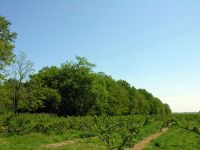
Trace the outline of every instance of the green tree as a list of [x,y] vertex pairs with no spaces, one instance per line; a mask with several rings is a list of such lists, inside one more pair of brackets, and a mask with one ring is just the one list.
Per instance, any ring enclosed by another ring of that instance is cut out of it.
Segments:
[[108,98],[108,109],[107,113],[110,115],[119,115],[126,114],[128,110],[128,93],[124,87],[119,84],[114,80],[110,77],[111,78],[107,78],[107,88],[109,93]]
[[106,75],[104,73],[100,72],[101,73],[94,73],[93,76],[93,80],[92,91],[95,103],[92,108],[91,114],[95,114],[99,116],[100,115],[107,114],[108,106],[109,108],[108,103],[108,97],[109,93],[107,89],[107,84],[106,79],[105,81]]
[[171,114],[172,112],[168,104],[164,104],[165,115],[166,114]]
[[36,74],[32,75],[30,80],[25,84],[21,91],[25,90],[27,94],[24,105],[22,105],[25,110],[33,112],[41,112],[56,113],[62,115],[118,115],[141,114],[164,114],[170,112],[170,108],[166,106],[157,98],[147,91],[143,89],[137,89],[124,80],[120,80],[116,81],[112,77],[101,72],[96,74],[93,70],[94,64],[90,63],[88,60],[83,57],[76,57],[76,61],[68,61],[59,67],[51,66],[53,67],[45,67]]
[[24,52],[20,52],[18,56],[17,55],[16,60],[12,67],[12,74],[11,78],[12,83],[11,88],[13,95],[13,110],[15,114],[17,111],[18,102],[20,98],[20,97],[24,97],[22,95],[27,93],[23,92],[24,90],[23,82],[24,82],[28,79],[29,75],[33,72],[33,63],[29,60]]
[[[38,80],[38,81],[41,85],[40,89],[49,88],[47,89],[49,90],[54,90],[54,98],[54,102],[58,100],[60,104],[59,105],[59,112],[56,112],[63,115],[84,115],[88,114],[91,110],[94,103],[95,103],[92,91],[93,80],[92,69],[95,65],[94,65],[89,62],[83,57],[76,57],[76,62],[68,61],[66,63],[62,64],[60,68],[56,67],[46,67],[39,71],[39,73],[32,76],[30,82]],[[49,107],[47,103],[46,104],[45,102],[44,107]],[[61,97],[61,101],[59,101],[59,97],[58,95],[62,96]],[[52,95],[45,95],[48,97],[53,97]],[[46,101],[49,101],[49,98],[47,98]]]
[[0,84],[0,112],[11,111],[12,109],[12,98],[11,96],[12,94],[9,87],[10,87],[9,84],[9,83],[10,82],[6,81],[2,84]]
[[117,82],[122,86],[125,88],[128,93],[128,109],[127,114],[131,115],[132,114],[138,114],[137,101],[138,99],[139,101],[139,95],[138,97],[139,93],[138,94],[137,89],[129,84],[127,81],[123,80],[118,80]]
[[61,100],[61,97],[57,90],[46,87],[43,87],[39,86],[32,82],[31,83],[29,82],[27,86],[24,88],[26,93],[21,97],[18,109],[23,112],[39,112],[52,113],[56,113],[58,112],[58,108]]
[[59,91],[62,97],[61,108],[61,113],[71,115],[85,115],[89,113],[94,103],[93,95],[92,90],[93,77],[91,73],[93,72],[92,70],[95,65],[89,62],[83,57],[76,57],[76,62],[67,62],[61,66],[61,70],[60,73],[62,81],[60,85],[59,86]]
[[15,54],[14,56],[13,50],[15,46],[14,45],[14,40],[16,39],[16,35],[18,35],[14,32],[11,32],[10,29],[9,30],[11,24],[5,17],[1,16],[0,17],[0,79],[2,79],[3,78],[4,70],[6,66],[11,65],[11,64],[14,60]]

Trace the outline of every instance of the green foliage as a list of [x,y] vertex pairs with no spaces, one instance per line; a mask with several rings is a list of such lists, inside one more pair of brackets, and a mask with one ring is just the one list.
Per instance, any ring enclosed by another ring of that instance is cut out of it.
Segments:
[[12,109],[12,104],[11,95],[12,95],[11,91],[10,91],[8,86],[6,85],[0,85],[0,113],[2,113],[8,111]]
[[117,150],[121,150],[125,148],[126,147],[132,147],[135,141],[135,137],[138,136],[139,130],[143,125],[145,117],[143,116],[142,118],[138,116],[134,118],[135,117],[126,117],[120,116],[122,117],[101,116],[102,117],[95,117],[94,120],[94,125],[91,130],[102,142],[104,142],[108,150],[112,150],[116,149]]
[[92,117],[67,117],[69,118],[59,117],[54,115],[44,114],[20,114],[16,115],[12,113],[7,113],[5,114],[0,116],[0,133],[3,134],[9,135],[18,134],[26,134],[34,132],[50,133],[51,132],[62,133],[70,129],[75,130],[88,130],[90,126],[94,124]]
[[48,112],[55,113],[61,115],[82,115],[101,115],[105,114],[113,116],[116,115],[144,114],[149,114],[153,115],[158,114],[167,114],[171,113],[169,106],[163,103],[145,90],[138,90],[133,87],[127,82],[123,80],[116,81],[112,77],[107,75],[103,73],[96,73],[92,70],[95,65],[89,62],[83,57],[76,57],[76,62],[70,61],[63,64],[59,67],[51,66],[53,67],[45,67],[36,74],[32,75],[30,81],[26,83],[26,88],[29,95],[25,97],[24,103],[23,108],[24,107],[23,111],[36,112]]
[[162,130],[162,129],[167,127],[168,128],[173,126],[177,126],[186,130],[191,131],[189,132],[194,132],[198,134],[200,134],[200,115],[196,114],[174,114],[172,115],[164,115],[158,116],[158,119],[163,121],[162,122],[162,123],[160,127],[160,130]]
[[[0,103],[3,111],[4,109],[10,110],[10,104],[13,103],[13,110],[15,113],[20,112],[29,112],[36,113],[41,112],[48,113],[52,113],[65,116],[70,115],[78,116],[93,115],[102,115],[104,114],[113,116],[120,115],[147,114],[153,115],[160,114],[170,114],[171,110],[167,104],[163,104],[159,99],[155,97],[150,93],[143,89],[137,89],[124,80],[116,80],[102,72],[96,74],[92,69],[96,66],[89,62],[86,58],[78,56],[76,57],[75,61],[68,61],[59,67],[53,66],[49,67],[45,67],[35,74],[31,75],[33,68],[33,63],[29,60],[24,52],[20,52],[18,56],[15,58],[15,62],[12,67],[12,74],[9,79],[5,81],[0,85],[1,91]],[[0,71],[2,71],[5,67],[13,62],[14,58],[13,50],[14,46],[13,43],[17,33],[10,31],[9,27],[11,23],[0,15]]]
[[198,114],[184,114],[180,115],[175,115],[176,122],[178,126],[191,132],[196,132],[194,133],[200,134],[200,115]]
[[[167,127],[173,122],[177,123],[170,126],[170,128],[179,128],[184,131],[194,135],[199,136],[198,129],[199,131],[199,123],[200,119],[199,115],[172,115],[162,116],[161,115],[155,116],[133,115],[135,116],[108,116],[104,115],[99,117],[93,117],[89,116],[85,117],[59,117],[55,115],[43,114],[27,114],[29,113],[15,115],[12,113],[7,113],[0,116],[0,136],[23,135],[35,133],[43,133],[46,135],[57,134],[61,135],[69,131],[78,131],[83,133],[78,136],[83,138],[94,137],[98,137],[99,141],[97,144],[105,146],[108,149],[123,149],[127,147],[132,147],[137,141],[142,139],[147,136],[159,130],[159,126],[163,127]],[[180,126],[177,122],[181,122],[185,120],[186,123],[185,117],[187,116],[189,121],[191,131],[184,128]],[[158,147],[163,148],[163,144],[158,141],[155,145]]]
[[[22,56],[17,59],[17,64],[18,68],[23,64],[25,70],[18,69],[14,70],[20,73],[17,78],[10,79],[2,84],[3,94],[9,95],[5,93],[12,93],[8,96],[6,96],[4,102],[9,100],[13,101],[14,112],[29,112],[36,113],[41,112],[48,113],[52,113],[65,116],[70,115],[78,116],[91,115],[102,115],[104,114],[114,116],[119,115],[148,114],[152,115],[161,114],[170,114],[171,110],[167,104],[163,104],[160,100],[149,93],[146,90],[140,89],[139,90],[132,86],[127,82],[123,80],[116,81],[112,77],[102,73],[96,73],[92,70],[95,65],[88,61],[83,57],[76,57],[76,62],[70,61],[63,64],[59,67],[54,66],[50,67],[45,67],[35,74],[30,76],[30,80],[25,82],[25,80],[32,69],[32,64],[23,53]],[[5,88],[8,84],[10,88]],[[2,106],[8,105],[6,104]]]
[[5,17],[1,16],[0,17],[0,80],[3,76],[2,72],[5,68],[5,67],[9,65],[13,62],[14,58],[13,49],[14,49],[14,45],[13,43],[16,38],[16,34],[15,32],[11,32],[9,28],[11,24]]
[[42,88],[41,92],[44,97],[43,101],[43,105],[44,107],[42,111],[41,109],[41,111],[49,113],[55,113],[59,110],[58,109],[61,99],[61,97],[57,90],[48,88]]
[[165,134],[163,134],[159,137],[150,143],[144,150],[199,150],[200,148],[200,136],[192,132],[186,130],[177,126],[173,126],[175,127],[171,127]]
[[[144,125],[144,123],[147,117],[145,116],[113,116],[115,117],[107,116],[93,117],[89,116],[85,117],[59,117],[55,115],[45,114],[39,113],[41,114],[30,114],[26,113],[22,114],[18,114],[16,115],[12,113],[6,113],[2,115],[0,115],[0,126],[1,126],[0,130],[2,130],[1,133],[10,134],[25,134],[33,132],[49,132],[54,131],[59,132],[63,132],[70,129],[77,130],[81,130],[88,131],[88,135],[89,134],[95,135],[97,130],[99,131],[98,128],[99,127],[106,130],[112,126],[115,127],[110,130],[118,130],[120,133],[122,129],[124,134],[125,133],[130,131],[129,130],[138,128],[139,126]],[[155,121],[156,121],[156,117],[155,119],[151,118]]]
[[93,117],[68,117],[66,118],[53,115],[43,114],[21,114],[15,115],[10,113],[0,116],[0,133],[3,135],[23,135],[33,133],[39,133],[50,134],[54,133],[61,134],[66,133],[68,130],[85,131],[85,132],[79,136],[83,138],[90,137],[97,137],[106,145],[107,149],[122,149],[125,147],[129,147],[133,145],[135,141],[136,136],[138,136],[139,131],[143,126],[147,116],[123,116],[113,117],[109,116]]

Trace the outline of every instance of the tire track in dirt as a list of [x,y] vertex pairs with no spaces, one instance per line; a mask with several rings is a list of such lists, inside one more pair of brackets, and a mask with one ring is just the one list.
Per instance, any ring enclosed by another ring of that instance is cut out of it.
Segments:
[[150,142],[158,137],[164,133],[167,132],[168,128],[164,128],[159,132],[157,132],[153,134],[148,137],[147,137],[140,141],[136,144],[135,144],[133,148],[129,148],[125,150],[143,150]]

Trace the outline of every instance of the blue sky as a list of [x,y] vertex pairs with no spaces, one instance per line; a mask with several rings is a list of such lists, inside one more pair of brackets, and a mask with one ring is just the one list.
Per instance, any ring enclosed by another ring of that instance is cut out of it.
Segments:
[[44,66],[59,65],[67,60],[71,60],[77,55],[86,57],[90,61],[96,64],[96,71],[102,71],[112,76],[116,79],[125,79],[137,88],[145,88],[164,102],[169,104],[174,112],[179,112],[200,111],[200,12],[200,1],[196,0],[155,0],[151,1],[147,0],[142,1],[128,0],[67,0],[34,0],[30,1],[24,0],[0,0],[0,15],[4,16],[12,22],[11,30],[18,32],[18,37],[15,44],[16,44],[15,52],[21,51],[25,51],[30,59],[34,62],[36,71],[40,69]]

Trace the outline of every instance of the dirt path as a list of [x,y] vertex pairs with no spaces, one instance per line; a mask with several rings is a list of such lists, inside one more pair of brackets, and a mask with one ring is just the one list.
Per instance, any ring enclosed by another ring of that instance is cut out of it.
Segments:
[[[140,141],[135,145],[133,146],[135,147],[126,149],[127,150],[143,150],[150,142],[158,137],[162,134],[166,132],[167,132],[168,128],[163,128],[161,132],[157,132],[144,139]],[[73,140],[65,141],[63,142],[50,144],[42,145],[41,148],[57,148],[67,145],[71,144],[75,144],[77,142],[81,140],[79,139],[75,139]]]
[[[82,141],[86,139],[90,139],[91,138],[86,138],[84,139],[77,139],[69,140],[57,143],[47,144],[41,146],[40,148],[44,149],[47,148],[58,148],[66,145],[73,144],[78,143],[76,142]],[[90,137],[92,138],[94,137]]]
[[41,148],[57,148],[70,144],[74,144],[78,141],[76,140],[71,141],[73,140],[68,140],[70,141],[65,141],[63,142],[50,144],[42,145]]
[[143,150],[150,142],[158,137],[162,134],[166,132],[168,129],[169,128],[165,128],[163,129],[161,130],[163,131],[155,133],[144,139],[140,141],[135,145],[134,146],[133,148],[129,148],[125,150]]

